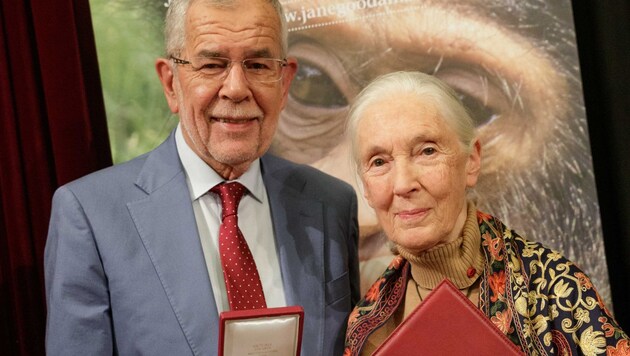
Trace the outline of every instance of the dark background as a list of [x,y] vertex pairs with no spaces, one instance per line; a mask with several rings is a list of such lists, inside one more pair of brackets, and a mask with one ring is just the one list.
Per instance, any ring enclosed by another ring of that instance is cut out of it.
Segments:
[[[43,355],[46,318],[42,262],[52,194],[56,187],[99,168],[112,165],[88,0],[37,0],[3,1],[0,5],[0,352],[4,355]],[[630,220],[630,113],[630,41],[630,6],[627,0],[573,0],[573,8],[588,124],[615,316],[625,331],[630,331],[630,307],[627,284],[630,280]]]
[[573,7],[585,102],[602,224],[615,316],[627,334],[630,329],[630,297],[628,284],[630,280],[630,84],[630,2],[625,0],[592,1],[586,0],[573,0]]

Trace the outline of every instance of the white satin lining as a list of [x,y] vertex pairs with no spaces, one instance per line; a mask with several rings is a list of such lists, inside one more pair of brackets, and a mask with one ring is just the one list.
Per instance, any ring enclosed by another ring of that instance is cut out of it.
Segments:
[[293,356],[297,354],[297,349],[299,334],[299,315],[284,315],[275,317],[263,317],[248,319],[229,320],[225,321],[224,340],[224,356],[248,355],[261,356],[271,355],[276,356]]

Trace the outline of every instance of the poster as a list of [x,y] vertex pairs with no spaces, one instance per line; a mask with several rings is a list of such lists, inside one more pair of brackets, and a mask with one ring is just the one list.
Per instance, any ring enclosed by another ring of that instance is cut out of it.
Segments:
[[382,74],[400,70],[414,70],[433,74],[454,87],[476,121],[482,144],[482,175],[472,196],[481,210],[497,216],[519,233],[561,251],[589,274],[604,299],[611,305],[606,260],[590,150],[570,1],[566,0],[550,2],[539,0],[453,1],[398,0],[283,0],[289,35],[289,55],[298,58],[299,68],[291,88],[288,103],[281,117],[272,152],[294,161],[311,165],[351,183],[358,192],[360,208],[360,250],[362,291],[366,290],[384,270],[392,256],[373,212],[364,200],[349,157],[348,143],[343,136],[346,111],[356,95],[369,81]]

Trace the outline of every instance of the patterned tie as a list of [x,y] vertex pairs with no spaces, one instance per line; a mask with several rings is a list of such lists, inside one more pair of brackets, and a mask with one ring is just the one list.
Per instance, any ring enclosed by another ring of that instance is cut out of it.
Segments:
[[231,310],[237,310],[267,308],[261,282],[255,263],[249,248],[238,226],[237,213],[239,203],[246,190],[244,186],[237,182],[216,184],[210,191],[219,195],[222,203],[222,221],[219,232],[219,249],[228,298]]

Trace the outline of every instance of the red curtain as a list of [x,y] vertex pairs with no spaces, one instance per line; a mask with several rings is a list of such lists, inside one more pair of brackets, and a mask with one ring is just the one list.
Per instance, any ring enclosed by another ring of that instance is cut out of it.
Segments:
[[88,0],[36,0],[4,1],[0,3],[0,253],[0,349],[4,355],[44,355],[44,335],[46,314],[43,273],[43,257],[52,195],[56,187],[78,177],[111,164],[111,158]]

